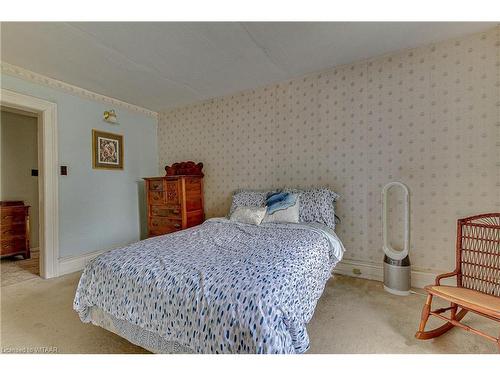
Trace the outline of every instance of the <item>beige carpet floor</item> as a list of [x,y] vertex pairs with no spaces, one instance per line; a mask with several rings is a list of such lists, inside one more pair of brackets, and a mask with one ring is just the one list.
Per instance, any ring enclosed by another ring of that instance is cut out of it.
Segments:
[[14,284],[27,280],[39,278],[39,251],[36,249],[31,251],[31,255],[30,259],[24,259],[20,256],[9,257],[7,258],[2,258],[0,264],[1,287]]
[[[428,341],[417,341],[413,336],[418,324],[424,296],[416,294],[406,297],[393,296],[383,291],[382,283],[341,276],[337,276],[329,281],[316,309],[315,314],[308,327],[312,346],[308,353],[497,353],[496,345],[462,330],[455,329],[436,339]],[[76,273],[50,280],[32,279],[1,287],[1,320],[0,345],[4,353],[29,350],[47,350],[62,353],[145,353],[142,349],[113,334],[93,325],[81,323],[71,306],[80,274]],[[493,334],[498,335],[499,325],[473,315],[465,317],[464,321]]]

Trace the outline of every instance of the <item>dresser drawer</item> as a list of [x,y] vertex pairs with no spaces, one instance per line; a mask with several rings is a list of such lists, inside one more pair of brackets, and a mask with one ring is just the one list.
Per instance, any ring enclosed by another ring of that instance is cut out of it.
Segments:
[[1,224],[2,226],[12,224],[20,223],[24,223],[25,221],[26,211],[24,207],[18,207],[20,208],[15,208],[3,209],[1,212],[0,216]]
[[165,193],[161,191],[149,191],[148,195],[149,197],[149,203],[152,205],[165,205]]
[[177,229],[181,229],[182,228],[182,224],[181,220],[171,219],[173,218],[162,217],[152,216],[150,219],[150,224],[152,229],[164,227],[171,226]]
[[181,219],[181,209],[180,207],[172,206],[174,207],[155,205],[157,206],[151,206],[151,216],[166,217],[176,218]]
[[176,220],[170,219],[163,217],[151,217],[149,227],[151,235],[160,235],[174,232],[182,229],[182,224],[180,220]]
[[166,191],[166,203],[172,205],[179,205],[180,203],[181,196],[180,189],[180,180],[167,180],[165,181]]
[[183,228],[179,228],[172,226],[162,226],[164,227],[156,228],[151,227],[149,232],[149,236],[156,236],[163,235],[176,232],[181,230]]
[[164,190],[163,185],[163,180],[161,179],[157,179],[159,180],[150,180],[149,183],[149,190],[152,191],[162,191]]
[[4,240],[10,239],[13,237],[20,236],[24,236],[26,233],[26,225],[23,220],[23,222],[21,223],[14,223],[3,225],[2,225],[0,229],[1,239]]
[[1,246],[1,255],[6,255],[25,251],[26,249],[26,243],[24,239],[3,239],[2,237]]

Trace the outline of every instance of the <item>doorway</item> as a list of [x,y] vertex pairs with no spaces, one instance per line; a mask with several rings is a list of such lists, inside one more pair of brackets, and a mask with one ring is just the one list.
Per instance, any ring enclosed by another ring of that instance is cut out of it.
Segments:
[[38,174],[37,178],[38,196],[38,248],[39,260],[38,265],[39,273],[42,278],[49,278],[58,276],[59,255],[58,242],[58,187],[57,116],[57,107],[55,103],[1,88],[0,104],[2,108],[8,108],[8,111],[26,115],[36,116]]
[[0,122],[1,158],[1,174],[0,195],[2,220],[1,225],[2,242],[1,253],[1,285],[5,286],[35,278],[40,275],[39,259],[39,204],[38,177],[39,172],[38,157],[38,114],[3,106],[0,108],[1,116]]

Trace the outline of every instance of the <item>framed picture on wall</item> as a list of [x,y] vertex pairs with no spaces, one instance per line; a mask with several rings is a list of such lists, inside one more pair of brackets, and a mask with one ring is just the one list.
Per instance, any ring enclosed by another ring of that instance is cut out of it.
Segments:
[[93,166],[94,169],[123,169],[123,135],[105,132],[94,129],[92,131]]

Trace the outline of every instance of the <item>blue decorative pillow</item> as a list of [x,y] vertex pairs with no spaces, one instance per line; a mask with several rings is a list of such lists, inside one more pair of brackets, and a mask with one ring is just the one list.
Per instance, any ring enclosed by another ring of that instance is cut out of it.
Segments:
[[295,205],[297,201],[298,195],[290,193],[276,192],[278,193],[273,193],[269,194],[266,200],[267,212],[268,215],[272,215],[273,213],[277,211],[286,209]]
[[283,200],[287,195],[289,193],[285,193],[280,190],[278,191],[272,192],[268,192],[266,196],[266,205],[271,204],[275,202]]
[[287,208],[279,210],[274,211],[272,214],[266,213],[262,223],[299,223],[299,213],[300,199],[297,197],[295,204]]

